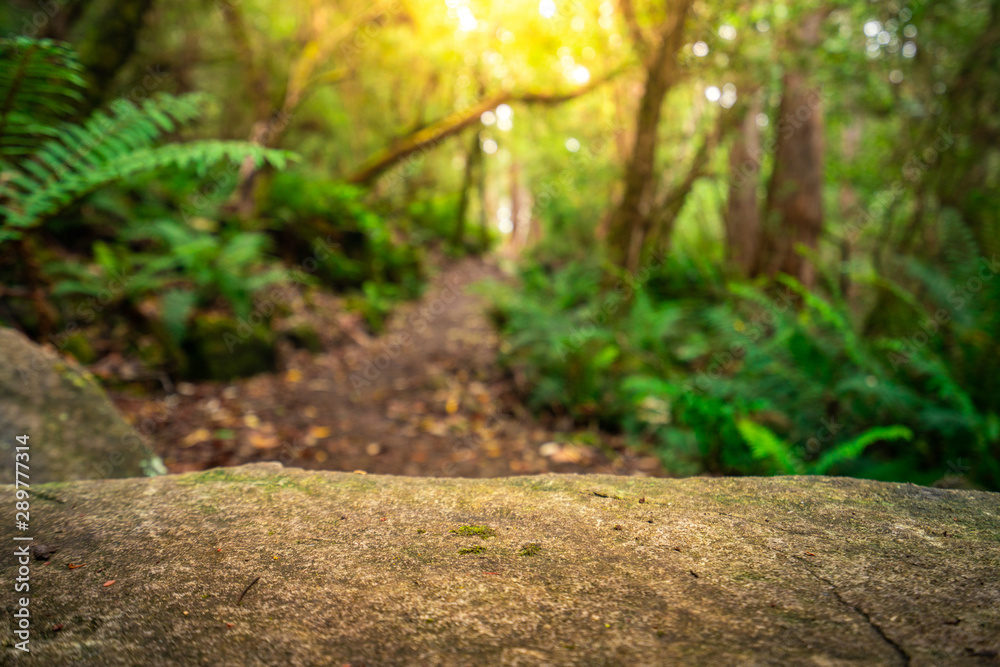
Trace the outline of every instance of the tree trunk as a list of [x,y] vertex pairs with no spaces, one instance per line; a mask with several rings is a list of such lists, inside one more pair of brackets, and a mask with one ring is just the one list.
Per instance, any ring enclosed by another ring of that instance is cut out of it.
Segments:
[[489,246],[489,233],[488,224],[490,211],[495,210],[487,189],[486,168],[486,164],[481,155],[482,151],[480,147],[480,158],[478,168],[478,173],[477,188],[479,200],[480,246],[481,251],[485,252]]
[[723,112],[719,116],[713,129],[707,133],[701,145],[693,158],[686,174],[683,179],[671,188],[656,206],[650,217],[650,227],[646,237],[646,243],[663,250],[668,244],[677,217],[683,208],[697,180],[705,175],[711,158],[715,153],[715,148],[732,126],[734,114]]
[[[843,129],[841,139],[842,149],[842,158],[848,165],[853,165],[856,161],[862,134],[862,125],[860,117],[856,117],[852,124]],[[839,288],[842,297],[850,303],[853,299],[851,288],[850,276],[846,268],[850,260],[856,240],[849,230],[842,237],[840,243],[842,269],[840,273]],[[851,221],[857,216],[858,204],[858,196],[851,184],[845,181],[841,184],[838,196],[838,204],[841,221]],[[919,208],[919,196],[916,201]]]
[[783,81],[783,95],[779,110],[778,142],[775,154],[775,164],[769,185],[767,199],[765,237],[759,270],[773,276],[780,272],[790,275],[809,287],[815,283],[815,267],[795,250],[799,243],[813,250],[817,247],[823,224],[822,189],[823,131],[819,91],[809,87],[804,74],[797,72],[785,73]]
[[650,229],[654,183],[653,173],[655,162],[659,125],[663,100],[675,81],[677,74],[675,56],[682,44],[683,27],[691,2],[684,0],[671,7],[671,14],[664,22],[656,52],[647,64],[645,89],[640,103],[635,139],[624,177],[625,190],[620,203],[610,221],[607,240],[610,257],[617,264],[628,270],[637,269],[645,239]]
[[726,237],[726,257],[737,269],[741,276],[749,276],[757,261],[761,233],[757,195],[761,151],[759,130],[756,123],[756,118],[761,108],[760,100],[756,99],[745,110],[729,155],[729,191],[727,209],[724,218]]
[[507,241],[506,246],[514,249],[516,240],[520,231],[521,201],[522,194],[520,184],[520,165],[514,160],[512,160],[509,173],[510,187],[510,214],[511,228],[507,236]]
[[[823,185],[823,123],[820,90],[810,85],[804,70],[789,70],[783,76],[783,91],[776,128],[777,142],[774,167],[768,187],[761,250],[755,272],[773,276],[780,272],[794,277],[808,288],[815,284],[815,267],[795,249],[799,244],[812,249],[817,248],[823,225],[822,189]],[[798,31],[796,48],[803,51],[816,48],[820,40],[820,29],[823,20],[833,9],[828,6],[805,18]]]
[[460,247],[464,244],[467,212],[468,213],[469,195],[474,185],[473,178],[477,164],[482,159],[482,152],[479,131],[473,133],[472,142],[466,157],[462,186],[452,241],[455,246]]

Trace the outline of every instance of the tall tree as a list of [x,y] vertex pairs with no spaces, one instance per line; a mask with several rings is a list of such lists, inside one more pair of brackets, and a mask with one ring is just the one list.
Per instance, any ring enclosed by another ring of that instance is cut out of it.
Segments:
[[[823,121],[820,91],[811,82],[805,66],[801,64],[784,72],[782,98],[779,107],[774,169],[768,187],[761,252],[756,272],[774,275],[780,272],[794,277],[807,286],[813,286],[815,279],[815,267],[796,250],[799,243],[811,249],[817,247],[823,224],[822,190],[823,182]],[[796,48],[801,54],[819,44],[821,22],[833,10],[825,8],[806,16],[799,29]]]
[[749,275],[757,262],[761,232],[757,192],[759,176],[761,149],[760,132],[756,121],[761,109],[760,97],[754,96],[753,101],[743,107],[736,135],[729,152],[729,190],[727,206],[724,216],[726,239],[726,258],[735,265],[742,276]]
[[[678,78],[679,73],[675,57],[683,43],[683,28],[691,6],[691,0],[681,0],[670,5],[658,32],[658,43],[650,56],[645,59],[645,85],[638,112],[635,137],[631,155],[626,165],[624,177],[624,194],[609,223],[607,243],[612,261],[629,270],[637,269],[644,243],[652,225],[654,189],[654,169],[663,100]],[[634,20],[628,19],[641,54],[647,52],[646,41]]]
[[465,234],[470,192],[476,185],[473,180],[477,168],[481,170],[482,152],[480,132],[472,132],[472,140],[465,158],[464,172],[452,241],[455,246],[462,246],[465,242]]

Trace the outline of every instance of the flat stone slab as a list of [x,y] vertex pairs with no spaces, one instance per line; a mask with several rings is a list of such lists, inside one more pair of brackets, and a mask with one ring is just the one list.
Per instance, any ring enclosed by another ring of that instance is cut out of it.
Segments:
[[[32,559],[30,575],[31,654],[15,650],[10,617],[16,595],[6,594],[8,614],[0,631],[0,663],[32,665],[901,665],[995,665],[1000,636],[1000,494],[822,477],[661,479],[603,476],[550,475],[482,480],[415,478],[307,471],[258,464],[173,476],[50,484],[32,491],[30,535],[57,550],[47,563]],[[5,541],[4,580],[11,589],[17,572],[12,520],[0,530]]]

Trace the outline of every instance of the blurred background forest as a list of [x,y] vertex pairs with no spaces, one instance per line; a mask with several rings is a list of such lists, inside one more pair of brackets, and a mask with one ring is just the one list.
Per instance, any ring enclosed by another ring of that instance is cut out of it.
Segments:
[[415,474],[496,475],[558,470],[622,471],[649,474],[839,474],[918,483],[1000,490],[1000,205],[1000,0],[813,2],[486,0],[216,0],[10,0],[0,12],[0,321],[88,365],[174,471],[274,457],[294,465]]

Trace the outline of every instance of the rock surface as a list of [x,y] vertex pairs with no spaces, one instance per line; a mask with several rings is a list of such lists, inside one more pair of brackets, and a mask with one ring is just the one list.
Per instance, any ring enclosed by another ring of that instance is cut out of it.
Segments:
[[[275,463],[168,476],[45,485],[31,501],[31,537],[57,550],[47,563],[31,562],[31,654],[15,650],[9,615],[0,632],[0,663],[29,665],[841,665],[994,665],[1000,641],[1000,495],[824,477],[659,479],[605,476],[550,475],[486,480],[394,477],[287,469]],[[3,580],[14,581],[17,564],[4,558]],[[9,546],[17,532],[6,521],[0,536]]]
[[94,379],[77,365],[35,344],[17,331],[0,327],[0,478],[1,483],[14,483],[16,437],[27,434],[31,455],[28,472],[30,483],[111,477],[139,476],[155,468],[158,460],[140,436],[121,417]]

